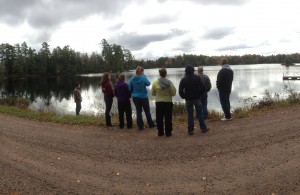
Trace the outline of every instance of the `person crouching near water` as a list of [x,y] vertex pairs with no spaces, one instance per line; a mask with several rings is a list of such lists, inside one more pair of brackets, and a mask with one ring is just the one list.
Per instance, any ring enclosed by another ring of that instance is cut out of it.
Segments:
[[78,82],[76,82],[74,92],[74,102],[76,103],[76,107],[75,111],[77,116],[79,115],[81,109],[81,105],[82,99],[81,92],[80,83]]
[[160,78],[154,81],[152,86],[151,91],[152,96],[155,96],[156,102],[156,119],[158,134],[158,136],[162,136],[165,134],[169,138],[172,134],[172,113],[173,109],[172,96],[176,96],[176,89],[173,84],[170,80],[166,79],[167,73],[166,69],[162,67],[159,71]]
[[129,90],[128,85],[125,81],[125,76],[124,74],[120,74],[118,78],[118,82],[116,83],[114,91],[117,98],[118,105],[119,119],[119,126],[122,130],[124,127],[124,113],[126,113],[126,117],[127,127],[128,129],[132,128],[133,123],[132,120],[132,112],[130,98],[131,98],[131,94]]
[[114,94],[113,87],[111,80],[111,77],[109,73],[105,72],[102,77],[101,81],[100,82],[100,86],[104,95],[105,107],[105,114],[106,126],[108,127],[112,127],[110,112],[112,107]]
[[139,66],[136,69],[136,75],[135,75],[130,79],[129,84],[129,89],[132,94],[133,103],[134,103],[136,110],[137,119],[137,123],[139,130],[143,130],[144,128],[144,124],[142,116],[142,111],[144,110],[149,128],[153,128],[156,126],[155,125],[152,119],[150,111],[150,106],[149,101],[147,88],[145,88],[151,84],[147,77],[144,75],[144,71],[143,67]]

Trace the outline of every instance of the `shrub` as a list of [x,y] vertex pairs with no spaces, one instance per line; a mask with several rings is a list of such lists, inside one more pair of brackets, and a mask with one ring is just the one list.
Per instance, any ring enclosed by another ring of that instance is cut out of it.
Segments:
[[30,103],[30,101],[29,100],[24,98],[19,98],[8,97],[0,99],[0,105],[9,106],[13,106],[17,107],[21,109],[27,109]]

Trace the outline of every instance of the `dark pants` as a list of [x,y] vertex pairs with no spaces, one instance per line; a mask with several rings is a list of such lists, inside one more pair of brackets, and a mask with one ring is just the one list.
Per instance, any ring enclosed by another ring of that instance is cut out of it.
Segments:
[[151,116],[150,110],[149,99],[147,98],[139,98],[133,97],[133,101],[136,108],[137,122],[138,127],[141,131],[144,127],[144,124],[142,116],[142,111],[144,110],[146,117],[148,125],[151,128],[155,126]]
[[230,102],[230,93],[219,92],[220,104],[221,102],[222,109],[224,113],[226,119],[227,117],[228,119],[231,118],[230,107],[231,109]]
[[165,131],[166,136],[168,136],[172,135],[172,129],[173,131],[172,124],[172,117],[173,103],[171,102],[156,102],[156,121],[157,125],[158,135],[163,135]]
[[119,120],[119,126],[120,128],[124,128],[124,113],[126,113],[126,116],[127,128],[132,128],[132,112],[131,105],[130,101],[119,101],[118,104]]
[[79,115],[81,108],[81,102],[76,102],[76,115]]
[[199,123],[200,127],[201,130],[205,130],[207,129],[206,124],[204,119],[203,114],[201,110],[202,110],[201,99],[197,99],[199,100],[186,100],[186,107],[188,114],[188,132],[193,132],[194,130],[194,109],[193,109],[195,105],[196,113],[198,114],[197,119]]
[[[208,96],[207,93],[204,93],[201,97],[201,103],[202,107],[201,111],[203,114],[204,120],[206,120],[208,116],[207,101]],[[197,119],[199,115],[197,114],[199,113],[196,113],[196,117]]]
[[105,105],[106,106],[105,110],[105,114],[106,124],[107,126],[111,126],[112,125],[111,120],[110,112],[112,107],[113,99],[113,97],[104,97]]

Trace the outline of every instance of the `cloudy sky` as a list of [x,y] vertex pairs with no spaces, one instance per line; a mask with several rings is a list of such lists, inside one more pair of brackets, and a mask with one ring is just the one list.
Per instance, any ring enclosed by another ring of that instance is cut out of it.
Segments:
[[13,44],[25,42],[30,46],[40,50],[42,42],[48,42],[51,49],[58,46],[62,47],[68,45],[77,51],[90,53],[94,51],[101,52],[101,40],[106,39],[108,43],[121,45],[130,50],[137,59],[156,59],[157,57],[187,54],[220,55],[233,55],[256,54],[262,55],[279,54],[300,53],[300,16],[299,12],[300,0],[162,0],[38,0],[0,0],[0,43],[6,43]]

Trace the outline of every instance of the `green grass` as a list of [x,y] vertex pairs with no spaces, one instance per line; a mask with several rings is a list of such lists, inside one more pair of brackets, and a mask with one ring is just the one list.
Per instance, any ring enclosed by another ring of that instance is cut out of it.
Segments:
[[15,106],[6,106],[0,105],[0,113],[6,114],[14,116],[21,117],[29,119],[38,121],[51,122],[66,124],[79,125],[87,125],[104,126],[105,124],[104,120],[105,121],[103,117],[99,117],[84,115],[76,116],[70,115],[66,115],[60,116],[53,113],[51,113],[39,112],[27,109],[22,109]]

